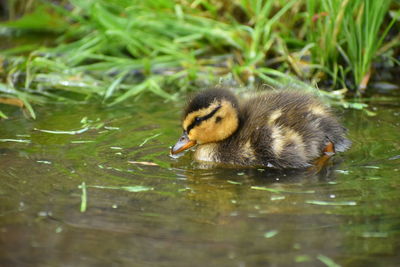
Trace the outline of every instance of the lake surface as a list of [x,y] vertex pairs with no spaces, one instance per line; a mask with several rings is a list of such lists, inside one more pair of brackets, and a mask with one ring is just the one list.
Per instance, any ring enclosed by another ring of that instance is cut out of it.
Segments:
[[384,99],[371,102],[371,109],[378,115],[370,117],[364,111],[337,109],[353,143],[352,149],[334,157],[327,168],[317,174],[306,172],[274,173],[268,170],[219,167],[208,169],[192,161],[189,153],[178,159],[168,157],[169,146],[174,144],[181,132],[180,119],[182,105],[153,98],[143,98],[136,102],[109,108],[96,105],[51,105],[36,108],[37,120],[26,119],[20,110],[1,107],[11,118],[0,122],[0,266],[284,266],[397,266],[400,262],[400,97],[388,101]]

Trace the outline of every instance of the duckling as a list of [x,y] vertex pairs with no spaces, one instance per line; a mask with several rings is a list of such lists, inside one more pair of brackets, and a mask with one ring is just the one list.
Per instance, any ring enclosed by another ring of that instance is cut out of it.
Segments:
[[311,166],[315,160],[323,156],[328,152],[342,152],[348,149],[352,143],[346,138],[346,130],[338,121],[330,109],[323,104],[314,96],[308,93],[288,90],[270,91],[239,102],[233,93],[227,89],[213,88],[201,92],[189,101],[183,115],[182,125],[183,133],[179,140],[170,150],[172,156],[197,145],[194,156],[197,161],[224,163],[245,166],[257,166],[272,167],[280,169],[293,168],[305,168]]

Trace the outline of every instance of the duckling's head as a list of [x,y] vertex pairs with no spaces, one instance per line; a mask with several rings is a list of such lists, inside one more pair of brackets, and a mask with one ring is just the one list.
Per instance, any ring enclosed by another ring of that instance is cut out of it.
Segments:
[[190,100],[185,110],[182,123],[183,133],[179,140],[171,149],[171,154],[177,154],[198,144],[214,143],[224,140],[233,134],[237,129],[239,124],[238,107],[238,102],[235,96],[230,91],[223,89],[209,89],[201,92]]

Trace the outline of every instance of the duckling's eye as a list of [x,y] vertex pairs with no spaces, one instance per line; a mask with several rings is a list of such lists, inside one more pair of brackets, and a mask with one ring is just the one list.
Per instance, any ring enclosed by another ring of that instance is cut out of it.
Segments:
[[223,119],[219,116],[217,116],[215,120],[215,123],[218,123]]
[[197,123],[201,121],[201,118],[197,117],[195,117],[195,122],[197,122]]

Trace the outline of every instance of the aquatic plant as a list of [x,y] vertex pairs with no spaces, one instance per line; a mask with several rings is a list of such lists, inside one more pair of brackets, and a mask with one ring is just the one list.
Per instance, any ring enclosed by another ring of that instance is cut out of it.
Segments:
[[[26,108],[31,117],[36,116],[29,102],[44,103],[48,101],[84,101],[94,98],[111,105],[139,95],[143,92],[151,92],[166,99],[174,99],[182,92],[217,82],[222,78],[236,84],[251,87],[265,83],[279,87],[287,83],[301,83],[295,77],[318,84],[321,79],[332,79],[332,89],[337,89],[337,80],[342,87],[355,91],[364,87],[374,59],[385,35],[394,21],[385,27],[391,0],[381,2],[366,0],[348,1],[332,0],[326,1],[304,0],[300,1],[264,0],[221,1],[209,0],[191,2],[174,0],[141,1],[107,0],[89,1],[65,0],[54,3],[45,0],[26,8],[27,14],[17,19],[15,14],[24,10],[13,2],[9,6],[13,8],[8,17],[13,19],[0,23],[0,34],[11,40],[15,40],[17,35],[37,37],[36,41],[14,46],[0,52],[0,64],[4,70],[0,74],[0,103],[11,103]],[[344,95],[336,93],[323,93],[339,100]],[[345,83],[351,73],[354,84]]]
[[331,75],[334,80],[341,79],[342,85],[345,86],[344,81],[351,73],[353,82],[352,86],[354,90],[362,91],[366,89],[371,73],[371,66],[372,62],[377,55],[377,51],[395,21],[393,18],[388,25],[382,25],[390,7],[391,0],[376,1],[366,0],[331,0],[325,1],[307,0],[307,13],[310,14],[307,21],[310,32],[307,36],[308,40],[312,45],[311,51],[313,61],[320,66],[322,70]]

